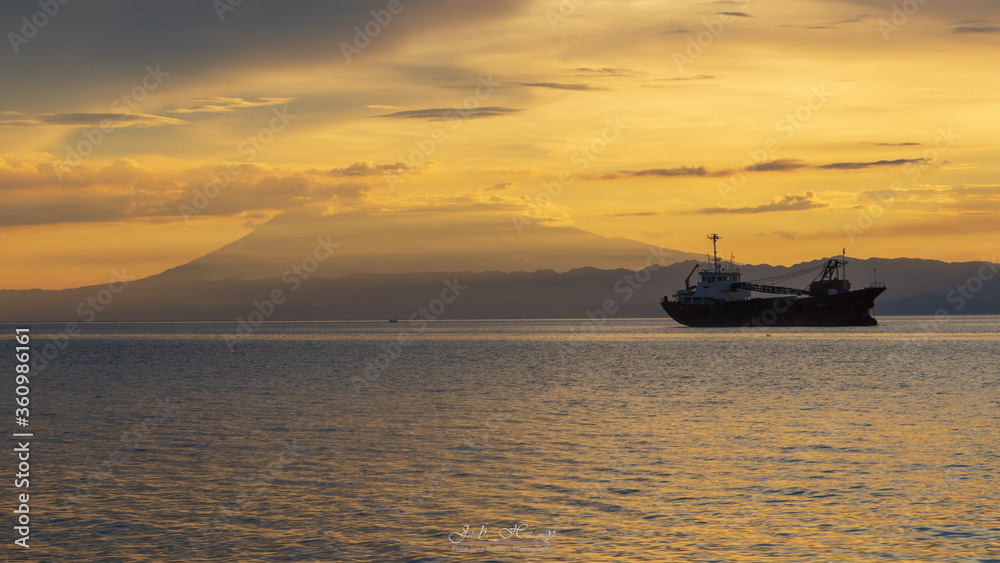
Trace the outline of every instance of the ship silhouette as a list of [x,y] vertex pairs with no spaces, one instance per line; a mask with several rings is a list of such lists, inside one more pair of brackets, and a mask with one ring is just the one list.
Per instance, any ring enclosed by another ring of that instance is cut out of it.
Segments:
[[[699,271],[699,283],[690,285],[691,276],[699,269],[697,264],[685,280],[685,288],[675,291],[672,299],[665,295],[661,300],[661,305],[671,318],[682,324],[693,327],[772,326],[875,326],[878,321],[870,313],[876,298],[887,289],[884,284],[876,282],[862,289],[853,290],[846,274],[846,257],[829,259],[822,268],[822,272],[804,289],[773,285],[775,278],[743,282],[739,268],[732,263],[723,264],[717,253],[718,234],[712,234],[707,237],[713,241],[713,267]],[[754,297],[753,292],[782,295],[779,297]],[[781,277],[804,274],[808,272],[795,272]]]

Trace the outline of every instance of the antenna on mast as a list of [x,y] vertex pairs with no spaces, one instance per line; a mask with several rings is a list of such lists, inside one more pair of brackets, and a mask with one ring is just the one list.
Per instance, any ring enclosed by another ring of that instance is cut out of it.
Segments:
[[719,259],[717,253],[717,242],[721,237],[718,235],[713,233],[707,237],[709,239],[713,241],[713,256],[714,270],[716,273],[720,272],[720,268]]

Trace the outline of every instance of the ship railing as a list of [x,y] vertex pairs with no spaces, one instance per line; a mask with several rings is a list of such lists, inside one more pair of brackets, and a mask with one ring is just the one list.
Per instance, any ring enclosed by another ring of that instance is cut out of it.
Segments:
[[743,289],[762,293],[779,294],[810,295],[814,295],[814,291],[800,289],[761,284],[757,284],[749,282],[738,282],[731,285],[731,290],[738,290]]
[[875,281],[870,283],[867,287],[870,288],[886,288],[886,286],[884,282]]

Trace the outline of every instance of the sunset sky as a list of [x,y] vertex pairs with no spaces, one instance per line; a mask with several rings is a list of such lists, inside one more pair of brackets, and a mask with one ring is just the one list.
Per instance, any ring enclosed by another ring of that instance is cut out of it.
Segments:
[[914,257],[958,261],[995,258],[999,231],[1000,13],[994,0],[867,0],[775,0],[767,2],[544,0],[289,1],[188,0],[166,1],[5,2],[0,9],[6,41],[0,59],[0,288],[64,288],[106,282],[117,269],[136,279],[182,264],[232,242],[283,210],[308,209],[318,213],[418,214],[428,221],[446,221],[450,214],[521,215],[531,220],[693,252],[704,252],[707,233],[720,232],[740,262],[790,264],[841,252],[860,257]]

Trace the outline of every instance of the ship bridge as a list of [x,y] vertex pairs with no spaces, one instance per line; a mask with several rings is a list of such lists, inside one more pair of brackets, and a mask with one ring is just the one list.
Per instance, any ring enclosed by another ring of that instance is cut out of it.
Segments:
[[717,241],[721,238],[716,233],[708,236],[713,242],[713,267],[699,271],[699,282],[695,285],[690,285],[690,274],[685,283],[685,289],[676,291],[674,295],[676,301],[680,303],[693,304],[713,303],[717,301],[738,301],[750,299],[751,295],[749,290],[741,287],[737,287],[741,279],[740,269],[731,263],[725,267],[717,254]]

